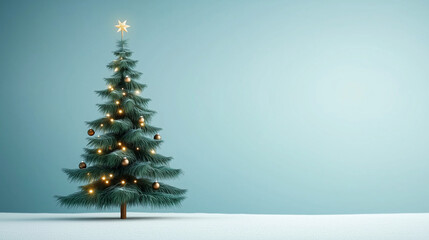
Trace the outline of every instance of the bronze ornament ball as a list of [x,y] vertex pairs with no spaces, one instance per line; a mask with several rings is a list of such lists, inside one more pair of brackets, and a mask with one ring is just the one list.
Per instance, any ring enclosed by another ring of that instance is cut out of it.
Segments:
[[160,134],[157,133],[154,137],[155,140],[161,140],[161,138]]
[[125,157],[124,157],[121,163],[123,165],[121,166],[125,166],[129,165],[129,160]]
[[96,132],[92,129],[89,129],[88,132],[87,132],[89,136],[93,136],[95,133]]
[[154,190],[158,190],[160,188],[160,184],[158,182],[154,182],[152,185],[152,187]]
[[131,82],[131,78],[127,75],[124,80],[124,81],[128,83],[129,82]]
[[86,163],[82,161],[82,162],[79,163],[79,168],[82,169],[86,168],[87,167]]

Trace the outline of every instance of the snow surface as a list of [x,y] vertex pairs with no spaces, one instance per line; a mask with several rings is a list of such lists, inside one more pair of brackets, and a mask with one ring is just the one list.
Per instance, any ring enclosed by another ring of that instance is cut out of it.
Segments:
[[261,215],[239,214],[207,214],[197,213],[193,214],[163,213],[128,213],[128,220],[118,219],[119,213],[50,214],[4,213],[0,213],[0,240],[23,240],[77,239],[81,240],[88,239],[95,240],[100,239],[153,240],[175,239],[173,240],[214,239],[218,240],[235,239],[315,239],[328,240],[339,239],[343,240],[390,239],[425,240],[429,239],[429,214],[378,214],[356,215]]

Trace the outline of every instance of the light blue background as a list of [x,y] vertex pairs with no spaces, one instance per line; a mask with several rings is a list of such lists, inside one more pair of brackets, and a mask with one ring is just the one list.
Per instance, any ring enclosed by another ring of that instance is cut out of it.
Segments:
[[[61,168],[77,168],[87,138],[85,121],[99,118],[96,103],[103,102],[93,91],[105,88],[103,78],[112,74],[104,66],[113,59],[112,52],[120,35],[114,27],[118,19],[128,19],[130,47],[135,53],[133,58],[139,60],[137,70],[144,72],[143,80],[149,86],[143,95],[152,98],[150,107],[159,112],[152,123],[165,129],[161,133],[165,142],[160,152],[175,157],[172,166],[183,169],[185,174],[172,184],[190,190],[182,207],[155,211],[245,213],[291,213],[308,214],[337,213],[429,212],[429,147],[429,2],[425,1],[73,1],[1,1],[0,22],[2,32],[0,48],[1,83],[0,156],[0,211],[27,212],[54,212],[85,211],[85,209],[65,209],[57,205],[53,196],[69,194],[77,190],[78,183],[69,183]],[[131,208],[130,211],[148,211],[148,208]]]

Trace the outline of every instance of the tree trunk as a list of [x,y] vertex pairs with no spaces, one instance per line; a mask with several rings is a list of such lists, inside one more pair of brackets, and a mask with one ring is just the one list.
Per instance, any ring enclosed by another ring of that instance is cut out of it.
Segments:
[[121,213],[121,217],[119,218],[123,219],[126,219],[126,203],[122,203],[120,209]]

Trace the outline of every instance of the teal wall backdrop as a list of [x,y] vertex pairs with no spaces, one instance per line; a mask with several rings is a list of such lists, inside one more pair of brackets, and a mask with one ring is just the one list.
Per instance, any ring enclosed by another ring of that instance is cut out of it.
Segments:
[[[78,183],[69,183],[61,168],[77,168],[87,138],[85,121],[100,117],[95,104],[103,102],[93,91],[106,88],[103,78],[112,74],[104,66],[113,59],[114,44],[121,37],[114,26],[118,19],[128,20],[130,45],[148,88],[143,94],[152,99],[150,107],[158,112],[153,123],[165,129],[161,132],[165,143],[159,152],[176,157],[171,166],[183,169],[185,173],[174,185],[189,189],[188,198],[181,207],[154,211],[191,212],[319,214],[333,213],[429,212],[429,206],[429,11],[429,1],[235,1],[1,1],[0,22],[2,32],[0,48],[1,81],[0,158],[0,211],[21,212],[56,212],[87,211],[83,209],[65,209],[57,205],[53,196],[77,191]],[[150,211],[142,206],[129,211]]]

